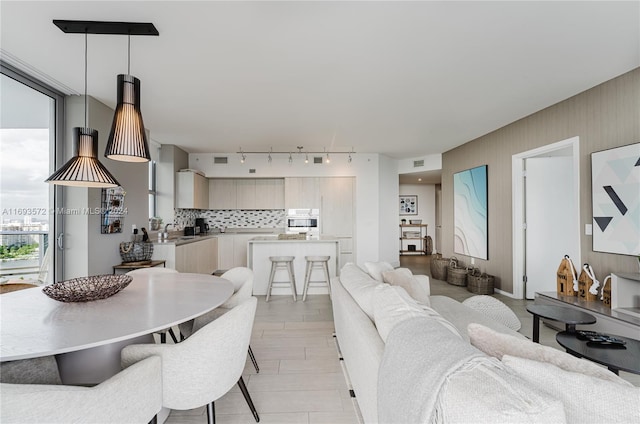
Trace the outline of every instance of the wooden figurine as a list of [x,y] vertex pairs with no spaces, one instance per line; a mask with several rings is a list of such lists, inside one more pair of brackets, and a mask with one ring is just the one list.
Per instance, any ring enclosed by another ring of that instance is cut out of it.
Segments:
[[565,255],[557,271],[557,293],[563,295],[572,296],[576,296],[578,292],[578,285],[577,272],[569,256]]
[[[604,305],[605,306],[611,308],[611,285],[610,281],[611,279],[611,275],[608,275],[604,280],[600,300],[602,300]],[[609,282],[608,286],[607,282]]]
[[589,264],[584,264],[580,275],[578,279],[579,291],[578,295],[580,299],[587,301],[596,301],[598,298],[598,289],[601,283],[596,279],[592,269]]

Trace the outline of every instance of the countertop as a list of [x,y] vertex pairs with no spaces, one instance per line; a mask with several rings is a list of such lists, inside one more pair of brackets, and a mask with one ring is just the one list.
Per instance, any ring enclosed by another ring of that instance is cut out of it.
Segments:
[[277,239],[278,234],[282,233],[282,229],[275,228],[262,229],[264,228],[248,229],[239,228],[237,229],[227,229],[224,233],[216,232],[210,232],[204,235],[188,236],[172,235],[172,237],[168,239],[164,239],[160,240],[156,238],[151,238],[153,245],[173,245],[178,246],[193,243],[212,238],[240,235],[240,234],[247,235],[264,235],[265,238],[271,237]]
[[327,238],[315,239],[278,239],[277,235],[270,236],[258,236],[253,238],[249,240],[249,243],[271,243],[273,242],[282,243],[335,243],[339,241],[335,238],[331,237]]

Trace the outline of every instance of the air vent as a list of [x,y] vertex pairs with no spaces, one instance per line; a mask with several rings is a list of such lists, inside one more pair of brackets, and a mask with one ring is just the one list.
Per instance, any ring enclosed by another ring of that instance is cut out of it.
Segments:
[[412,162],[414,163],[413,164],[414,168],[417,167],[423,167],[424,165],[424,160],[416,160]]
[[251,174],[255,174],[256,173],[256,169],[249,169],[249,173]]
[[323,157],[314,157],[313,159],[313,163],[316,164],[322,164],[323,162]]
[[214,157],[214,164],[228,164],[228,157]]

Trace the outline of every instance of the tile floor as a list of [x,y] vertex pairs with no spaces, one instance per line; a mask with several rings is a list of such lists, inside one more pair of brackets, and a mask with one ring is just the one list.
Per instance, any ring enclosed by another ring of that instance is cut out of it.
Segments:
[[[244,379],[261,419],[260,423],[333,424],[358,424],[358,415],[349,394],[341,368],[332,334],[334,330],[331,304],[328,296],[308,296],[306,302],[294,302],[290,296],[272,296],[267,304],[263,295],[259,298],[251,344],[260,368],[260,373],[256,373],[249,359],[244,372]],[[227,395],[216,402],[216,422],[220,424],[231,423],[251,423],[255,422],[242,395],[236,385]],[[532,333],[532,316],[526,310],[527,301],[496,294],[497,298],[512,308],[522,323],[521,333],[529,337]],[[183,411],[172,411],[166,422],[170,424],[206,423],[206,410],[202,407],[193,410]],[[453,286],[438,280],[431,280],[431,292],[435,295],[445,295],[461,301],[473,295],[463,287]],[[430,275],[428,256],[401,256],[401,265],[410,268],[414,274]],[[540,329],[541,344],[561,349],[555,340],[555,330],[543,325]],[[640,376],[621,372],[622,377],[640,386]]]

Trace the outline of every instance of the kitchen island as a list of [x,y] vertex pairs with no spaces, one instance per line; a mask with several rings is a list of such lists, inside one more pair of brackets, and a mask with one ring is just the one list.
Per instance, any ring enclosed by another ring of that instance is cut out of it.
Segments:
[[[271,267],[270,256],[294,256],[293,266],[297,293],[301,296],[303,292],[306,263],[305,256],[329,256],[329,273],[331,277],[336,276],[340,268],[339,257],[339,241],[333,238],[314,240],[292,240],[280,239],[276,236],[257,236],[248,241],[248,267],[254,271],[254,278],[253,295],[266,295]],[[271,295],[290,295],[290,288],[273,287]],[[311,286],[307,294],[328,294],[327,287],[315,287]],[[276,281],[286,279],[286,273],[279,271],[276,275]],[[322,273],[314,271],[312,281],[320,280]]]

